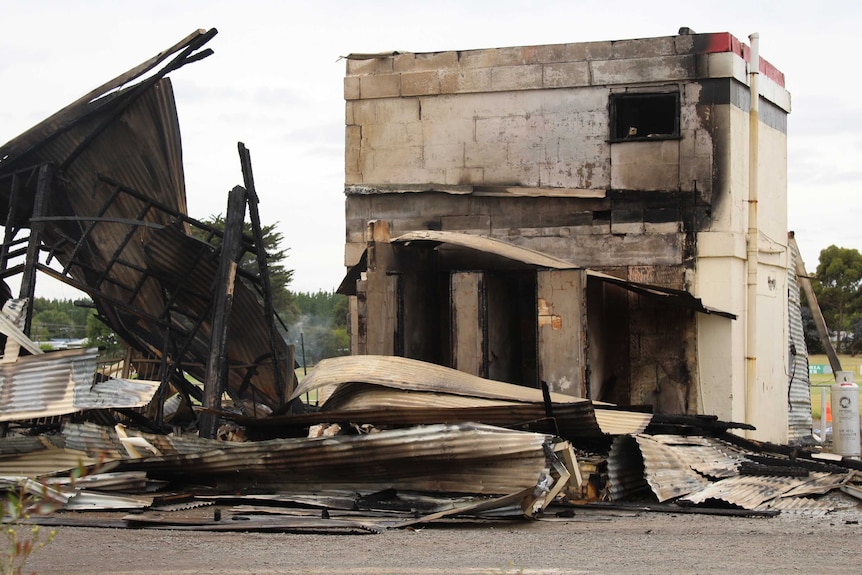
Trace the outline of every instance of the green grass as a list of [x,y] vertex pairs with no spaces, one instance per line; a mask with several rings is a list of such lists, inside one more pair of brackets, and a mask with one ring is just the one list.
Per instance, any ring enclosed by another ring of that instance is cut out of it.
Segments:
[[[819,420],[821,413],[821,395],[824,391],[823,388],[813,386],[816,384],[830,384],[834,383],[834,374],[814,374],[810,375],[810,380],[812,384],[811,391],[812,416],[814,420]],[[860,374],[860,365],[862,365],[862,356],[839,355],[839,359],[843,371],[850,371],[854,373],[854,381],[858,383],[862,380],[862,374]],[[820,364],[825,365],[829,365],[829,360],[825,354],[818,354],[809,357],[809,365],[815,365]]]

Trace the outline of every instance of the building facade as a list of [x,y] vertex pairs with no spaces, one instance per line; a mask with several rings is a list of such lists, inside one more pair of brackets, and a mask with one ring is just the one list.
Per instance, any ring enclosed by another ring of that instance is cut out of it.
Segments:
[[[790,101],[782,73],[729,33],[694,34],[682,29],[680,35],[658,38],[429,53],[398,53],[350,56],[344,81],[346,105],[346,266],[351,270],[342,288],[351,295],[353,352],[412,356],[496,379],[533,386],[545,382],[555,391],[626,405],[650,405],[658,412],[708,414],[757,426],[754,438],[787,441],[788,364],[787,125]],[[473,244],[470,235],[498,242]],[[551,260],[531,259],[536,251]]]

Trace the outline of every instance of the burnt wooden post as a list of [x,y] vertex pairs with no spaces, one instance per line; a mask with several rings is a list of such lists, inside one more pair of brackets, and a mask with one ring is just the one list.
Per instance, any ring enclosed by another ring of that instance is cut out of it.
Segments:
[[277,342],[281,337],[277,330],[272,294],[271,279],[268,266],[258,206],[259,201],[255,188],[249,151],[241,141],[238,145],[244,183],[248,196],[248,206],[256,250],[256,254],[260,279],[262,284],[263,294],[264,311],[269,331],[270,347],[272,354],[275,382],[278,392],[279,405],[283,405],[286,397],[293,389],[286,389],[282,369],[284,359],[279,356],[280,347]]
[[45,215],[48,195],[54,175],[54,168],[49,164],[45,164],[40,167],[32,216],[31,228],[26,256],[25,267],[18,297],[28,298],[28,303],[24,329],[25,334],[30,335],[32,316],[33,300],[35,293],[36,274],[41,242],[41,232],[44,224],[41,220]]
[[[219,410],[221,406],[221,398],[227,386],[228,366],[227,343],[238,258],[240,254],[241,242],[246,203],[246,190],[240,186],[236,186],[229,194],[224,234],[220,252],[219,265],[216,280],[214,303],[212,307],[211,344],[206,370],[204,386],[204,407]],[[209,438],[215,438],[217,430],[218,416],[212,413],[202,413],[199,424],[199,436]]]

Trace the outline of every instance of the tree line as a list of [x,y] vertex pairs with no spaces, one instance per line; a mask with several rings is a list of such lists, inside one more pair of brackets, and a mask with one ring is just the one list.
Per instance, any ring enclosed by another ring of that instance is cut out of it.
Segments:
[[[819,260],[815,274],[811,279],[813,288],[830,333],[830,337],[837,352],[855,355],[862,352],[862,254],[856,249],[840,247],[832,245],[820,251]],[[810,353],[824,353],[824,348],[818,334],[808,305],[803,296],[803,317],[806,345]]]

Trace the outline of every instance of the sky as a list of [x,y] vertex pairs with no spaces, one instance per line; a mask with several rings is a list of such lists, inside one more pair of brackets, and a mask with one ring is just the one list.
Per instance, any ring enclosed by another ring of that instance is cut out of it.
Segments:
[[[148,59],[198,28],[218,28],[219,34],[207,45],[215,55],[171,73],[181,128],[189,213],[195,218],[224,213],[229,189],[243,183],[236,143],[241,141],[250,149],[263,224],[277,223],[289,251],[285,266],[294,270],[293,291],[334,290],[343,278],[344,216],[344,59],[348,53],[392,51],[424,52],[668,36],[684,26],[699,32],[730,32],[744,42],[753,31],[760,34],[760,54],[784,72],[793,108],[788,120],[788,216],[809,273],[816,268],[820,251],[832,244],[862,250],[862,75],[858,71],[858,38],[862,23],[862,3],[846,1],[748,1],[698,2],[619,0],[612,2],[581,1],[437,0],[432,2],[244,0],[123,0],[0,0],[0,142],[8,141],[93,88]],[[78,298],[76,290],[39,279],[36,295],[61,298]]]

